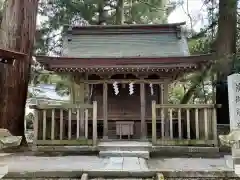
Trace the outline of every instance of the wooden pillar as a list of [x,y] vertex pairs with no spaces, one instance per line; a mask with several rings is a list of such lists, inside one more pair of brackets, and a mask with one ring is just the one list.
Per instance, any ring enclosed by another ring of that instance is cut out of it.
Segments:
[[92,132],[93,134],[92,133],[93,142],[93,146],[96,146],[97,144],[97,136],[98,138],[97,129],[97,102],[95,101],[93,101],[93,112],[92,119],[93,117],[92,122],[92,126],[93,130]]
[[108,85],[105,81],[103,84],[103,127],[104,125],[103,132],[103,139],[108,139],[108,102],[107,104],[108,96]]
[[157,139],[157,138],[156,131],[157,133],[156,124],[156,101],[152,101],[152,143],[155,144]]
[[146,110],[145,106],[146,108],[145,93],[145,83],[141,82],[140,85],[140,98],[141,114],[141,137],[142,139],[146,139],[147,132],[146,131],[146,122],[145,120]]
[[[71,95],[71,99],[73,104],[84,104],[85,94],[85,84],[81,82],[85,79],[85,78],[83,74],[79,75],[80,74],[73,74],[72,77],[72,81],[71,90],[72,88]],[[80,136],[82,139],[85,135],[85,128],[84,115],[84,111],[86,111],[82,108],[80,108],[80,112],[78,114],[79,117],[77,121],[80,120],[79,125],[80,123]]]
[[[165,124],[164,126],[165,132],[165,137],[170,137],[170,124],[168,116],[168,109],[166,109],[164,110],[164,114],[165,122],[164,120]],[[162,95],[163,93],[162,102],[164,104],[168,104],[168,94],[169,88],[168,90],[169,82],[164,82],[162,88],[163,86]]]

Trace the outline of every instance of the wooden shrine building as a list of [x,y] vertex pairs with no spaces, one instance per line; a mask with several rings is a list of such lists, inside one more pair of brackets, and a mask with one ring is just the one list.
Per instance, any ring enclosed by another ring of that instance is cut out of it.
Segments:
[[[168,88],[170,84],[185,73],[187,73],[202,69],[207,65],[212,62],[212,55],[200,55],[190,56],[187,41],[180,27],[185,23],[179,23],[177,24],[147,25],[87,26],[77,27],[68,27],[67,33],[63,36],[63,51],[61,57],[36,56],[37,61],[44,65],[45,69],[59,73],[63,73],[71,75],[75,90],[72,95],[72,103],[92,104],[93,101],[97,102],[97,128],[96,132],[99,139],[145,139],[152,138],[156,140],[168,136],[171,140],[185,138],[189,140],[193,138],[192,131],[195,139],[209,140],[210,139],[216,141],[215,122],[207,123],[208,113],[208,109],[214,110],[214,105],[172,105],[168,104]],[[72,132],[68,132],[68,140],[74,137],[84,136],[83,130],[85,127],[85,138],[90,137],[94,127],[89,119],[86,127],[86,121],[82,120],[78,125],[79,115],[84,119],[84,114],[77,112],[77,118],[71,111],[66,118],[67,121],[71,115],[71,122],[76,121],[77,125],[69,127]],[[53,133],[48,137],[53,140],[59,137]],[[43,128],[43,133],[47,134],[47,130]],[[60,135],[60,140],[64,139],[64,135]],[[89,113],[88,118],[95,115]],[[44,135],[43,139],[47,139],[48,135]],[[207,124],[199,122],[201,120]],[[61,129],[62,124],[59,131],[63,133]],[[212,140],[209,144],[214,144]]]

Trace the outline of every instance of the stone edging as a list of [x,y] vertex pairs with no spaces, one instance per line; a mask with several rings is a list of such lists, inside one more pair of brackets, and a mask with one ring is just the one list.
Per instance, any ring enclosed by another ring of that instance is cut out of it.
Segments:
[[89,176],[87,177],[95,178],[93,177],[110,178],[116,177],[121,178],[131,177],[138,178],[150,178],[155,177],[157,173],[161,173],[165,177],[171,178],[182,177],[195,178],[200,177],[198,178],[211,177],[219,177],[217,178],[226,177],[237,177],[234,173],[233,171],[181,171],[165,170],[143,171],[125,171],[107,170],[101,171],[103,170],[94,170],[84,171],[78,170],[80,171],[49,171],[27,172],[10,172],[4,177],[7,178],[60,178],[58,177],[65,178],[81,178],[83,174],[87,174]]

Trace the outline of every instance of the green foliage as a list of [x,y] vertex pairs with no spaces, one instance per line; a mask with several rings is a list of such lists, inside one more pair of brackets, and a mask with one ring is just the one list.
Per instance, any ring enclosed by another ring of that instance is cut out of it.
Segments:
[[[61,37],[66,29],[62,28],[66,25],[76,24],[81,25],[91,24],[92,25],[100,23],[98,19],[101,11],[100,7],[107,11],[107,15],[105,18],[107,24],[116,24],[117,8],[117,0],[54,0],[41,0],[39,8],[39,14],[42,16],[47,17],[47,20],[43,22],[37,33],[37,42],[35,47],[37,54],[49,54],[47,53],[61,54],[62,41]],[[133,23],[140,24],[159,23],[166,20],[166,9],[164,5],[165,0],[125,0],[123,12],[124,16],[124,20],[126,23],[135,24]]]
[[192,39],[192,40],[190,39],[188,43],[189,44],[189,48],[190,52],[192,55],[197,54],[206,54],[211,53],[212,49],[212,45],[213,43],[211,39],[207,38],[201,38],[199,39]]
[[179,104],[185,93],[185,87],[181,84],[179,83],[177,84],[178,83],[174,84],[170,91],[169,98],[169,103],[174,104]]
[[59,81],[56,85],[56,89],[55,89],[58,95],[63,96],[71,94],[70,93],[70,83],[69,85],[68,81],[64,80]]

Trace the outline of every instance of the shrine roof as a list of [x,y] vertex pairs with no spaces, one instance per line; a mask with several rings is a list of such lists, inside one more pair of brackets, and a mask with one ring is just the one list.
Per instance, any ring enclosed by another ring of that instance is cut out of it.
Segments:
[[121,25],[75,26],[70,27],[67,32],[63,37],[63,47],[62,54],[63,56],[87,58],[118,58],[127,57],[125,58],[134,57],[169,57],[176,56],[176,57],[189,55],[189,50],[186,38],[184,34],[181,30],[181,25],[184,25],[186,23],[177,23],[173,24],[134,25]]
[[133,71],[137,71],[139,70],[144,71],[148,70],[153,71],[165,71],[177,69],[197,69],[203,65],[208,63],[212,63],[215,57],[211,54],[206,54],[204,55],[183,56],[179,57],[138,57],[108,58],[110,57],[102,58],[85,58],[63,57],[36,56],[37,61],[44,65],[47,70],[73,72],[79,72],[102,71],[112,71],[119,70],[126,71],[124,70]]

